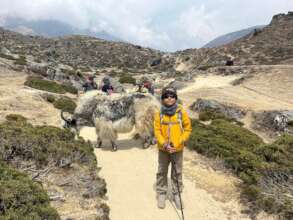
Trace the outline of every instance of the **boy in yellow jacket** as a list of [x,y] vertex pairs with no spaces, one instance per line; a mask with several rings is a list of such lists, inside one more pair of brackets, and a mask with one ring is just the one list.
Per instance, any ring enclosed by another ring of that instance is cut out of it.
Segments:
[[190,120],[187,113],[181,105],[177,104],[177,94],[176,90],[172,87],[167,87],[162,90],[161,98],[162,102],[161,112],[156,113],[154,123],[154,130],[159,150],[158,157],[158,167],[156,187],[157,195],[158,207],[162,209],[165,208],[165,204],[167,191],[167,182],[168,168],[171,161],[171,155],[175,163],[175,167],[177,172],[177,176],[176,177],[175,172],[173,165],[171,171],[172,187],[173,197],[176,207],[180,210],[180,201],[179,194],[178,190],[176,186],[176,180],[178,177],[179,187],[180,194],[182,191],[182,173],[183,153],[184,143],[189,137],[192,130]]

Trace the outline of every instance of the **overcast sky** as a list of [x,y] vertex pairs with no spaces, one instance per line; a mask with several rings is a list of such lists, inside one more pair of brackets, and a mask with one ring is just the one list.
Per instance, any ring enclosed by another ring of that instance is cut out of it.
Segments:
[[220,35],[256,25],[268,24],[274,14],[282,13],[286,13],[293,10],[293,0],[182,0],[8,0],[0,0],[0,16],[5,16],[10,15],[30,19],[53,19],[62,21],[81,28],[89,28],[93,30],[103,30],[123,40],[133,43],[158,49],[171,51],[189,48],[194,48],[199,47]]

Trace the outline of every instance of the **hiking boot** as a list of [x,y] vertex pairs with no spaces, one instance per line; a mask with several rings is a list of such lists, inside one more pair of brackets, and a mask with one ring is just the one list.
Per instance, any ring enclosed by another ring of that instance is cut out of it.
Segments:
[[157,202],[158,208],[163,209],[165,208],[166,202],[166,195],[164,194],[159,194],[157,200]]
[[[173,200],[177,209],[181,210],[181,207],[179,194],[175,194],[173,198]],[[182,200],[181,199],[182,205],[182,210],[184,208]]]

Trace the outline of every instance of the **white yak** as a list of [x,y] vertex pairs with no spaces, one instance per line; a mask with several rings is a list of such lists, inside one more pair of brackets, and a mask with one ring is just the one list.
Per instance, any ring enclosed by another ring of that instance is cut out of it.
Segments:
[[97,147],[101,147],[102,143],[106,140],[110,140],[113,151],[117,150],[116,142],[118,133],[129,133],[135,126],[135,130],[144,143],[144,148],[148,147],[151,143],[153,139],[153,121],[155,112],[159,109],[160,105],[159,101],[153,96],[149,94],[135,93],[117,94],[107,95],[100,91],[90,91],[84,94],[79,100],[74,113],[71,119],[66,119],[61,112],[61,116],[66,122],[66,127],[74,127],[77,131],[78,134],[81,126],[95,126],[97,135]]

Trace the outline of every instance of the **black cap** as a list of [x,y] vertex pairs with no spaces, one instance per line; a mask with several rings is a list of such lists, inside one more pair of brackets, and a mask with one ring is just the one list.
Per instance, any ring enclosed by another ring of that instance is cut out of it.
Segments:
[[177,101],[177,92],[175,88],[170,86],[166,86],[168,87],[163,88],[161,96],[161,99],[165,99],[163,98],[167,95],[173,95]]

